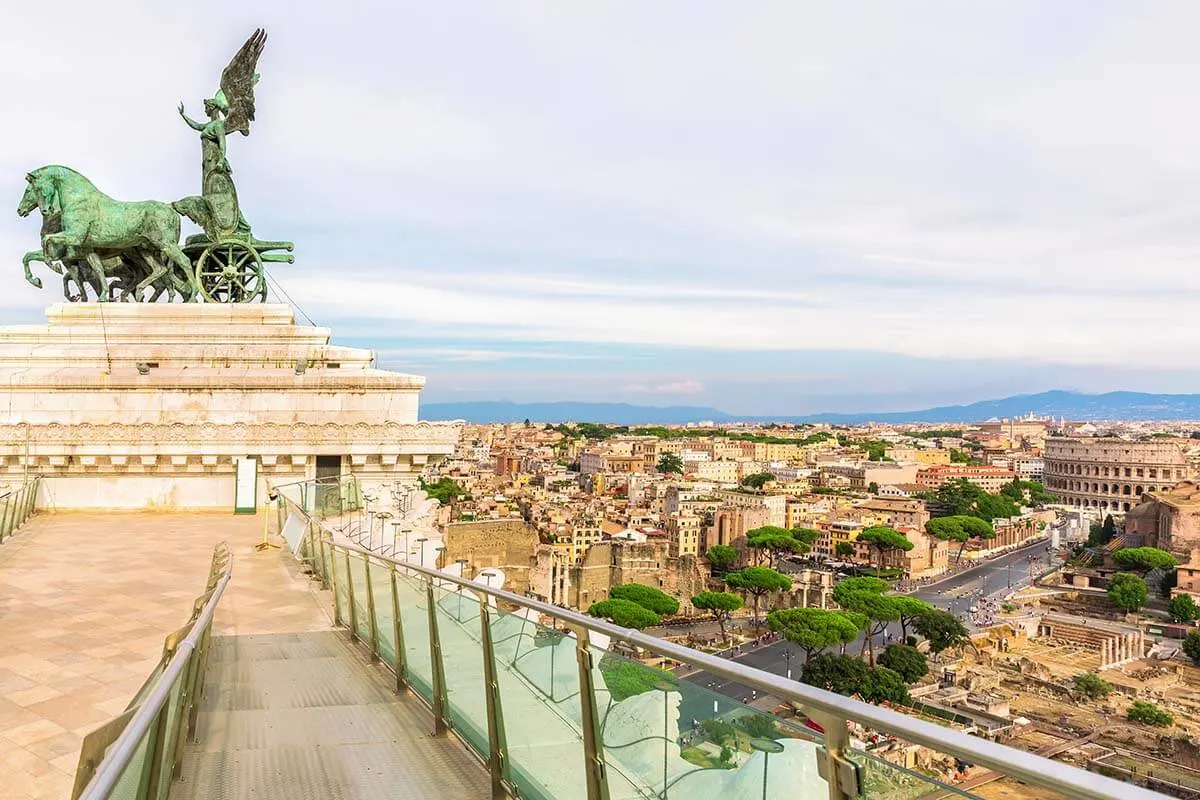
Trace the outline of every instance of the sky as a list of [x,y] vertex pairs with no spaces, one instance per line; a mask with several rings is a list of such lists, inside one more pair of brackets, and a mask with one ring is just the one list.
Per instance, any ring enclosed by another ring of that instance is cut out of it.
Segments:
[[[740,415],[901,410],[1057,389],[1199,392],[1197,302],[1200,274],[1199,4],[1094,0],[1046,2],[502,2],[492,3],[72,2],[7,6],[0,14],[0,193],[15,211],[28,170],[50,162],[71,165],[117,199],[175,199],[199,192],[200,144],[174,111],[181,101],[198,118],[227,61],[258,24],[269,29],[252,133],[229,140],[229,157],[245,214],[259,238],[295,240],[296,264],[272,266],[271,274],[304,318],[333,329],[335,341],[375,349],[382,367],[427,375],[426,402],[494,399],[706,405]],[[35,323],[57,293],[36,290],[20,277],[19,256],[37,245],[38,220],[0,213],[0,251],[12,266],[0,285],[0,319]]]

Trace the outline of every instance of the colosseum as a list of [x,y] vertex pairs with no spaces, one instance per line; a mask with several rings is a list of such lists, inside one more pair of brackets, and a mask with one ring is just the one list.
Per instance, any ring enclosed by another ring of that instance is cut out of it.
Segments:
[[1137,441],[1109,438],[1051,437],[1046,440],[1044,455],[1046,488],[1068,505],[1103,509],[1116,513],[1126,512],[1139,503],[1144,493],[1168,490],[1178,482],[1191,477],[1182,446],[1178,441],[1163,439]]

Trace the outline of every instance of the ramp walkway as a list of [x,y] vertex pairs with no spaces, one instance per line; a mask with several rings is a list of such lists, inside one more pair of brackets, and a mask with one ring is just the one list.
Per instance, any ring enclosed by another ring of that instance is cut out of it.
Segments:
[[184,800],[218,798],[414,798],[481,798],[489,796],[487,774],[457,741],[431,737],[432,721],[429,711],[404,695],[395,694],[395,680],[385,680],[379,666],[370,664],[363,649],[352,646],[345,633],[321,632],[214,638],[209,664],[208,685],[198,723],[196,742],[185,747],[181,782],[174,783],[170,797]]
[[455,797],[486,797],[487,776],[477,760],[453,737],[433,738],[430,712],[412,697],[386,691],[388,681],[332,629],[330,593],[318,591],[292,558],[279,550],[255,551],[262,538],[263,517],[159,513],[151,514],[39,514],[0,547],[0,774],[4,775],[3,797],[18,800],[70,797],[84,736],[123,712],[162,657],[164,638],[187,620],[194,598],[202,591],[215,544],[229,542],[235,575],[219,605],[213,626],[207,689],[198,719],[199,744],[185,744],[182,780],[172,783],[172,797],[371,797],[370,786],[350,776],[366,768],[379,788],[398,798],[412,785],[425,797],[444,796],[428,787],[453,787]]

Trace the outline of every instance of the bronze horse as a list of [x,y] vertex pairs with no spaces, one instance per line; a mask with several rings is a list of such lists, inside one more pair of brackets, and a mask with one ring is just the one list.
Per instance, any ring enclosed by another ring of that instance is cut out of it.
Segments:
[[[63,262],[64,280],[69,272],[82,290],[82,282],[98,287],[99,301],[111,300],[110,270],[117,271],[118,265],[148,267],[147,274],[132,288],[135,295],[152,286],[156,287],[155,296],[173,288],[190,299],[196,292],[191,262],[179,247],[181,218],[169,204],[157,201],[121,202],[108,197],[82,175],[64,166],[50,165],[34,170],[26,176],[28,185],[17,210],[22,218],[37,208],[43,215],[42,251],[27,253],[23,260],[28,281],[38,287],[42,283],[30,273],[29,262],[36,260],[46,263]],[[82,277],[84,263],[90,268],[94,280]]]

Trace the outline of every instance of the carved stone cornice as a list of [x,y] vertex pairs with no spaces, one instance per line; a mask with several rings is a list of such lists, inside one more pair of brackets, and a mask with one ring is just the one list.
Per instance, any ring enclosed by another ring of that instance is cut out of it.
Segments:
[[459,422],[423,422],[404,424],[392,422],[377,424],[360,423],[342,424],[331,422],[320,424],[238,423],[160,424],[86,423],[14,424],[0,425],[0,444],[14,444],[28,441],[40,443],[88,444],[145,443],[165,444],[172,443],[241,442],[266,444],[281,443],[356,444],[362,445],[395,444],[423,444],[454,445],[458,440],[463,424]]

